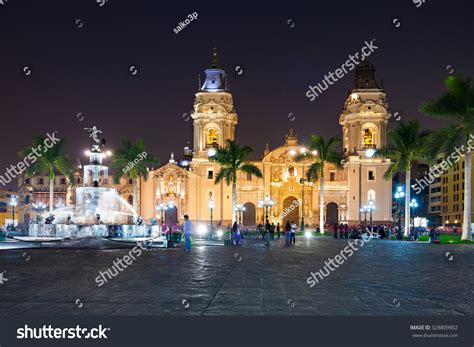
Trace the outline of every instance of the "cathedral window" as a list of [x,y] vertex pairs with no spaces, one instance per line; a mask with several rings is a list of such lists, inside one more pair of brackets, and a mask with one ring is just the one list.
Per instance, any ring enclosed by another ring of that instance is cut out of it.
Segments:
[[335,172],[330,172],[330,181],[335,181]]
[[288,172],[289,172],[289,176],[294,176],[295,174],[295,170],[293,166],[290,166]]
[[213,170],[208,170],[207,177],[209,179],[213,179]]
[[218,145],[218,134],[216,129],[212,128],[208,130],[207,137],[207,145],[210,147],[217,147]]
[[371,129],[365,129],[363,138],[364,144],[364,148],[370,148],[372,147],[374,143],[373,138],[373,133]]
[[247,181],[251,181],[252,179],[252,174],[251,173],[247,173]]
[[370,170],[368,172],[368,180],[370,181],[374,181],[375,179],[374,171]]
[[369,190],[367,193],[367,200],[370,201],[375,202],[376,198],[376,194],[374,190]]

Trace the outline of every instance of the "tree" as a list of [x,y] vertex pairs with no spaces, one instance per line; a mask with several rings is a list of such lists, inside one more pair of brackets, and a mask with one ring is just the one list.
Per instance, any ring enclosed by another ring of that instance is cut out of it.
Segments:
[[259,178],[263,177],[261,172],[258,167],[253,164],[245,161],[248,159],[249,154],[253,152],[253,148],[249,146],[239,147],[238,143],[232,140],[226,140],[226,147],[217,149],[215,155],[209,157],[209,159],[220,164],[221,164],[221,169],[215,178],[215,184],[225,180],[228,185],[232,184],[232,223],[236,222],[236,200],[237,178],[237,172],[241,171]]
[[117,170],[114,176],[114,182],[118,183],[121,177],[127,177],[132,179],[133,183],[133,210],[138,213],[137,200],[137,182],[139,177],[141,177],[146,181],[148,178],[148,167],[152,165],[159,165],[159,160],[155,155],[146,151],[146,147],[143,139],[139,139],[134,143],[129,139],[126,138],[122,140],[121,147],[115,152],[114,159],[110,166]]
[[335,147],[340,141],[338,137],[331,137],[326,141],[324,137],[312,133],[311,138],[311,142],[308,151],[300,154],[295,157],[295,161],[300,161],[310,159],[313,161],[309,167],[306,175],[308,181],[315,181],[319,180],[319,200],[320,204],[319,209],[319,224],[321,229],[321,233],[324,233],[324,224],[325,226],[324,213],[325,206],[324,199],[324,168],[326,164],[332,164],[339,168],[342,168],[342,157],[339,152],[335,151]]
[[404,235],[408,237],[410,228],[410,210],[411,168],[412,162],[416,161],[420,162],[431,163],[435,156],[435,147],[432,140],[432,132],[428,130],[420,131],[420,125],[418,121],[411,121],[407,122],[399,122],[395,129],[391,129],[388,133],[391,142],[384,147],[376,151],[375,156],[389,158],[392,162],[389,168],[384,174],[385,180],[390,180],[398,173],[405,172],[405,224]]
[[21,149],[18,153],[21,157],[31,159],[31,164],[25,169],[25,174],[28,178],[36,174],[48,174],[50,183],[49,202],[49,212],[52,212],[54,205],[54,187],[55,171],[58,171],[67,177],[70,185],[74,184],[73,174],[74,170],[74,165],[65,151],[65,146],[67,142],[65,139],[60,139],[49,148],[45,145],[47,138],[40,136],[34,137],[32,146]]
[[442,152],[446,155],[455,152],[457,148],[465,149],[465,159],[464,200],[462,240],[472,241],[471,212],[471,187],[472,165],[472,153],[468,141],[470,140],[474,129],[474,89],[469,78],[464,79],[458,76],[450,76],[444,82],[446,91],[444,93],[422,104],[419,110],[423,113],[435,117],[447,119],[454,123],[437,133],[443,144]]

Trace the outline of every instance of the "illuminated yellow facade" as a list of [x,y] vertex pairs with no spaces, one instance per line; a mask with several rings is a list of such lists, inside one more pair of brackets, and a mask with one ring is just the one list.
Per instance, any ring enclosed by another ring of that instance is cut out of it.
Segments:
[[[215,175],[220,171],[219,165],[208,160],[209,151],[216,147],[224,146],[227,139],[233,140],[238,119],[234,107],[232,94],[228,91],[226,72],[217,66],[217,60],[215,55],[211,67],[205,71],[206,79],[196,96],[192,113],[193,125],[193,147],[192,158],[183,165],[171,158],[169,163],[150,172],[149,180],[140,182],[140,213],[146,218],[161,218],[156,206],[171,202],[175,208],[173,214],[181,222],[185,213],[194,221],[210,222],[212,205],[213,223],[230,224],[232,217],[232,188],[225,183],[214,184]],[[383,175],[391,163],[388,159],[371,157],[368,151],[384,145],[386,141],[386,129],[390,115],[384,91],[375,81],[374,68],[369,62],[363,62],[357,70],[356,84],[347,98],[339,120],[343,134],[344,165],[341,170],[330,164],[325,167],[324,211],[326,224],[345,222],[352,224],[359,223],[361,219],[360,208],[372,200],[376,206],[373,216],[374,222],[387,223],[391,221],[391,181],[383,180]],[[260,201],[267,196],[275,202],[268,212],[270,221],[282,223],[289,220],[299,224],[303,210],[302,198],[304,194],[305,223],[313,227],[319,222],[319,182],[306,182],[302,185],[301,180],[310,163],[295,162],[295,154],[302,149],[296,134],[290,129],[282,145],[271,150],[267,146],[259,160],[253,162],[263,173],[262,179],[238,172],[236,203],[244,205],[243,220],[244,225],[255,225],[264,220],[265,210],[258,207]],[[298,206],[289,212],[284,209],[292,205]]]

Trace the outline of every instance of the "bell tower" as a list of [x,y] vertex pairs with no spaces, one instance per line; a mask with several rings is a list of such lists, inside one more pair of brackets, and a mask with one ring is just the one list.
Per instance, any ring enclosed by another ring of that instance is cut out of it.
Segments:
[[390,117],[389,108],[386,98],[386,94],[382,86],[380,87],[375,77],[375,66],[365,59],[356,69],[355,83],[346,100],[339,122],[342,127],[343,135],[343,149],[345,154],[357,153],[371,149],[375,149],[383,147],[386,143],[386,136],[388,121]]
[[350,90],[339,119],[343,134],[344,168],[347,174],[348,183],[347,204],[347,220],[351,223],[356,224],[360,223],[365,219],[361,212],[369,206],[373,206],[373,223],[385,223],[392,218],[391,212],[392,182],[384,179],[384,174],[389,168],[391,164],[389,159],[375,156],[377,149],[384,147],[387,143],[387,133],[388,121],[391,117],[385,91],[382,83],[378,83],[375,76],[375,66],[365,59],[356,69],[354,86]]
[[233,140],[237,121],[237,115],[234,108],[232,95],[229,91],[227,83],[227,76],[224,70],[219,67],[217,57],[217,49],[214,47],[210,67],[205,70],[205,81],[200,87],[195,96],[194,108],[191,114],[193,121],[193,150],[193,160],[207,160],[208,152],[211,148],[215,148],[224,147],[227,139]]

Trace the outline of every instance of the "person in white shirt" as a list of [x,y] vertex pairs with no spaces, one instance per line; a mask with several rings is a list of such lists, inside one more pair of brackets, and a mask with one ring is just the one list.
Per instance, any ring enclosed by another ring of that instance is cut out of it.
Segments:
[[296,224],[292,222],[291,227],[290,244],[295,244],[295,233],[297,228]]

